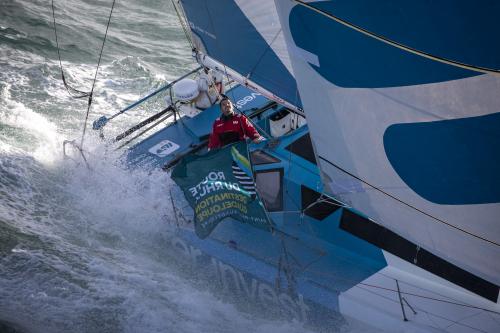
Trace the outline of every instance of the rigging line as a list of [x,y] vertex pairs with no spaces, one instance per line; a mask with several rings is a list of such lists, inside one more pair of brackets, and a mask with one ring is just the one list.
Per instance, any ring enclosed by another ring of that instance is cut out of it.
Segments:
[[88,104],[82,134],[80,145],[81,148],[83,148],[84,139],[86,131],[88,119],[89,114],[92,102],[93,94],[98,73],[102,57],[103,51],[107,37],[108,31],[110,24],[114,7],[115,5],[116,0],[113,0],[106,28],[99,56],[95,73],[90,93],[89,94]]
[[54,27],[54,31],[58,57],[60,70],[61,70],[61,77],[65,88],[70,96],[74,98],[83,98],[88,97],[90,93],[88,92],[82,91],[72,87],[68,84],[65,77],[61,59],[59,43],[58,42],[58,37],[56,25],[55,12],[54,0],[51,1],[51,2],[53,21]]
[[[194,36],[192,32],[189,27],[190,25],[190,23],[188,19],[183,6],[181,4],[180,6],[180,10],[182,17],[183,15],[185,25],[186,33],[188,36],[189,42],[191,46],[192,50],[196,48],[195,43]],[[178,1],[180,4],[180,0]]]
[[[344,204],[340,203],[337,202],[337,201],[322,193],[321,193],[320,197],[313,202],[311,203],[303,209],[302,208],[302,213],[305,214],[307,210],[308,210],[318,204],[324,203],[333,206],[341,208],[352,208]],[[334,201],[336,202],[331,202]]]
[[500,328],[500,321],[498,321],[498,319],[490,313],[487,313],[488,317],[490,318],[497,323],[497,326],[498,324]]
[[[195,48],[191,37],[188,33],[187,22],[184,11],[182,15],[181,14],[175,3],[175,0],[172,0],[172,4],[178,17],[180,23],[186,37],[186,38],[190,45],[192,50]],[[179,3],[179,1],[176,2]]]
[[[453,305],[464,307],[471,308],[495,314],[500,315],[500,312],[495,311],[480,307],[469,304],[461,303],[433,297],[416,294],[408,292],[401,291],[401,294],[429,300],[436,301]],[[369,283],[360,282],[359,285],[364,285],[362,286],[389,291],[397,293],[397,290],[376,285],[368,284]]]
[[[429,315],[438,318],[445,320],[451,323],[466,327],[482,333],[489,333],[476,327],[470,326],[466,324],[462,323],[453,319],[442,316],[435,313],[431,313],[426,310],[419,307],[416,307],[416,309],[423,313],[427,314],[428,318],[430,318]],[[398,303],[399,302],[395,300],[383,295],[381,295],[370,290],[357,286],[358,288],[363,290],[376,296],[390,301],[394,303]],[[436,324],[433,319],[432,321],[435,325]],[[437,328],[441,329],[443,328],[439,327]]]
[[272,45],[275,41],[279,35],[282,31],[282,30],[281,26],[280,28],[269,44],[267,46],[264,51],[259,58],[255,64],[250,70],[247,75],[246,78],[249,79],[253,72],[257,67],[262,60],[266,54],[271,48]]
[[[428,288],[406,281],[398,280],[405,284],[403,285],[409,286],[422,291],[433,294],[438,295],[431,299],[438,299],[437,297],[441,297],[439,300],[443,302],[450,302],[450,304],[460,305],[466,307],[473,307],[473,305],[470,305],[464,302],[461,302],[451,296],[445,294],[440,291],[432,290]],[[388,274],[378,270],[377,274],[387,279],[394,279],[394,277]],[[492,313],[500,315],[500,312],[495,312],[494,309]],[[490,311],[483,308],[477,308],[481,310]],[[427,297],[425,296],[415,296],[418,297]],[[400,292],[404,295],[406,292]],[[447,300],[442,299],[446,298]],[[365,283],[367,286],[369,285]],[[491,312],[486,312],[489,313]]]
[[477,235],[471,232],[459,227],[452,224],[451,223],[436,217],[408,203],[402,200],[378,187],[369,183],[368,182],[340,167],[322,156],[317,156],[322,160],[348,175],[358,180],[364,184],[395,200],[400,203],[440,223],[448,226],[461,232],[478,239],[496,246],[500,246],[500,244],[496,242],[479,235]]
[[441,329],[441,326],[436,322],[435,318],[432,317],[427,311],[423,311],[423,312],[426,316],[429,323],[430,322],[429,326],[430,326],[439,330]]
[[388,38],[370,31],[340,18],[332,14],[318,8],[301,0],[292,0],[302,6],[328,18],[337,22],[338,23],[365,35],[392,46],[410,53],[441,63],[464,69],[487,74],[500,75],[500,70],[493,69],[485,67],[471,65],[457,61],[434,55],[414,48],[392,40]]
[[467,316],[461,318],[451,323],[443,329],[447,330],[451,327],[458,324],[460,325],[463,321],[468,320],[469,320],[472,318],[476,317],[482,313],[483,312],[479,311],[478,312],[471,314]]

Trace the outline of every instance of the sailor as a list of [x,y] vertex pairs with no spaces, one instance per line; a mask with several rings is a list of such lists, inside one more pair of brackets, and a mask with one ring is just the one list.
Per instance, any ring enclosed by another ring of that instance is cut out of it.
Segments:
[[224,86],[222,81],[223,79],[222,75],[218,72],[205,67],[203,71],[199,76],[197,80],[198,85],[199,93],[195,101],[196,108],[203,110],[208,108],[212,106],[217,100],[219,95],[224,94]]
[[214,121],[212,132],[209,138],[208,148],[211,149],[224,147],[226,145],[239,141],[243,141],[249,138],[256,144],[264,139],[250,122],[244,115],[235,113],[233,105],[227,96],[221,94],[222,98],[220,104],[222,115]]

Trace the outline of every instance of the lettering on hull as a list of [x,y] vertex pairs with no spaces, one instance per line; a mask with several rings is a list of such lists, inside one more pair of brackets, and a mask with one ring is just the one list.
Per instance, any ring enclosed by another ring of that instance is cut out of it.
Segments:
[[178,249],[183,258],[198,269],[202,269],[206,271],[206,276],[213,276],[216,284],[221,287],[222,291],[227,294],[232,294],[235,298],[240,299],[243,297],[250,302],[255,304],[264,305],[264,309],[278,309],[282,316],[302,322],[307,322],[310,308],[305,302],[302,294],[292,295],[276,290],[271,284],[255,278],[253,275],[239,270],[213,257],[206,261],[208,256],[182,239],[177,237],[172,240],[174,247]]

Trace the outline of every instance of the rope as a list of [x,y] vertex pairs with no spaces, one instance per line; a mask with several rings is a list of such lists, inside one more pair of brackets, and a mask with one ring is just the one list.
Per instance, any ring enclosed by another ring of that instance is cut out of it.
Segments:
[[[405,292],[401,291],[400,293],[403,295],[413,296],[414,297],[431,300],[454,305],[464,307],[475,309],[495,314],[500,315],[500,312],[468,304],[461,303],[432,297],[408,292]],[[360,282],[359,284],[368,287],[382,290],[389,291],[397,293],[398,291],[394,289]]]
[[90,93],[79,90],[72,87],[68,84],[65,77],[61,59],[59,43],[58,42],[58,37],[56,25],[55,13],[54,0],[52,0],[51,3],[53,20],[55,39],[56,43],[59,62],[59,65],[61,73],[61,77],[65,88],[70,96],[74,98],[82,98],[89,97]]
[[275,41],[279,35],[282,31],[281,27],[265,49],[255,64],[248,73],[247,75],[247,79],[249,79],[253,72],[257,67],[262,60],[266,54],[271,48],[272,45]]
[[[417,310],[426,314],[428,319],[435,325],[434,327],[441,330],[443,329],[438,325],[436,323],[430,316],[445,320],[451,323],[452,325],[455,324],[480,332],[485,333],[489,333],[476,327],[470,326],[463,323],[460,323],[460,320],[464,320],[466,318],[462,318],[458,320],[448,318],[444,316],[438,314],[434,312],[431,313],[426,310],[419,307],[416,307]],[[388,297],[374,292],[365,288],[357,286],[360,289],[372,294],[376,296],[390,301],[396,303],[397,301]],[[402,291],[401,294],[405,294]]]
[[112,15],[116,0],[113,0],[105,32],[100,52],[93,81],[90,92],[85,92],[74,88],[70,86],[66,81],[62,65],[56,25],[55,14],[54,0],[51,1],[52,8],[52,12],[57,50],[62,79],[64,85],[69,94],[74,98],[83,98],[88,97],[88,101],[84,125],[81,138],[79,148],[83,149],[84,138],[86,133],[87,123],[90,110],[92,102],[93,94],[103,52],[104,47],[107,37]]
[[186,38],[190,45],[192,50],[196,49],[195,48],[194,44],[191,37],[188,32],[189,31],[186,22],[187,22],[184,12],[182,16],[181,14],[174,1],[175,0],[172,0],[172,4],[178,17],[180,23],[186,37]]
[[100,52],[93,81],[91,89],[89,96],[87,109],[82,134],[80,145],[81,148],[83,148],[84,139],[86,132],[88,118],[92,102],[93,94],[98,73],[102,57],[103,51],[107,37],[108,31],[110,24],[112,15],[116,0],[113,0],[105,32]]
[[392,40],[388,38],[370,31],[359,26],[353,24],[336,16],[301,0],[293,0],[298,4],[349,28],[372,38],[407,52],[438,62],[464,69],[487,74],[500,75],[500,70],[493,69],[480,66],[476,66],[445,58],[422,51]]
[[394,200],[430,218],[435,221],[448,226],[461,232],[493,245],[500,247],[500,244],[496,242],[475,234],[471,232],[459,227],[452,224],[451,223],[436,217],[396,197],[376,186],[371,184],[342,168],[338,166],[322,156],[317,156],[322,160],[348,175],[358,180],[364,184],[378,191]]

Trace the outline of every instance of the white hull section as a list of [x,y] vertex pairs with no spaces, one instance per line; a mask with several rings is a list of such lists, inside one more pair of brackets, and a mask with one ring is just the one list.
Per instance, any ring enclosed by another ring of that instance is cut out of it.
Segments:
[[[388,266],[376,274],[343,293],[339,297],[339,307],[342,314],[361,320],[386,331],[397,332],[466,332],[476,331],[493,333],[497,332],[500,321],[500,315],[492,312],[500,312],[500,306],[483,299],[472,293],[394,256],[384,251]],[[401,294],[398,294],[398,283]],[[406,314],[403,315],[402,305]]]

